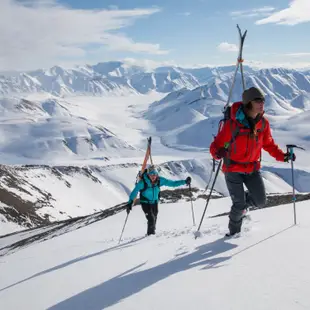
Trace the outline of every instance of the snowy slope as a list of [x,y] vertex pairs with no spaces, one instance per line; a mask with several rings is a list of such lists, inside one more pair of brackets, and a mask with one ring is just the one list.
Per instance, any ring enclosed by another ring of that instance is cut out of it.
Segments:
[[[70,97],[63,99],[50,95],[36,95],[5,97],[0,98],[0,149],[3,159],[2,163],[47,163],[97,158],[109,158],[142,156],[143,151],[138,147],[133,146],[130,142],[136,143],[142,135],[132,124],[135,119],[129,106],[133,101],[137,107],[141,103],[149,103],[161,96],[155,93],[147,96],[137,96],[121,98],[109,97],[102,98],[92,97]],[[139,124],[143,129],[143,121]]]
[[[142,309],[251,309],[255,310],[272,309],[290,310],[310,308],[309,289],[309,265],[310,253],[308,247],[310,233],[309,210],[306,203],[297,203],[298,225],[292,226],[293,221],[292,204],[251,213],[252,222],[245,222],[241,238],[226,239],[222,238],[227,226],[227,217],[205,218],[201,231],[203,236],[195,240],[193,234],[195,230],[192,224],[189,202],[176,204],[161,205],[156,236],[143,238],[145,230],[145,219],[140,208],[134,209],[130,215],[124,234],[122,243],[118,246],[118,240],[126,212],[121,213],[80,229],[40,243],[36,243],[14,253],[1,257],[0,299],[3,309],[51,309],[56,310]],[[229,209],[229,198],[212,201],[207,213],[209,216]],[[205,204],[196,202],[195,207],[196,216],[199,220]]]

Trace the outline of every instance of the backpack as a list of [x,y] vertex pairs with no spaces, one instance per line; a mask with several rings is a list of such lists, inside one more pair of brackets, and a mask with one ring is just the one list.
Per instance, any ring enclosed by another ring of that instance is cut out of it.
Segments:
[[[142,197],[145,200],[149,200],[144,196],[143,195],[143,194],[146,190],[148,187],[148,185],[144,178],[144,177],[147,173],[147,171],[144,171],[142,175],[141,176],[141,180],[143,181],[144,185],[144,186],[142,190],[140,190],[140,201]],[[160,190],[160,179],[158,176],[158,179],[154,186],[159,187]],[[158,201],[160,198],[160,192],[159,190]]]
[[[235,142],[236,139],[238,135],[249,135],[249,133],[248,132],[242,133],[240,133],[240,129],[238,125],[233,131],[233,121],[231,117],[231,106],[228,106],[225,110],[223,119],[220,120],[218,128],[218,132],[219,132],[227,121],[229,121],[231,130],[232,136],[231,140],[228,142],[226,146],[223,147],[228,148],[229,154],[231,153],[231,146],[233,142]],[[261,128],[256,131],[259,132],[263,132],[265,128],[266,124],[266,121],[264,117],[262,117],[262,124]],[[224,157],[224,163],[228,166],[234,162],[231,159],[226,157],[225,159]],[[261,161],[262,155],[262,151],[260,157],[259,161]],[[249,164],[246,162],[242,164]],[[258,139],[256,136],[256,140]],[[236,145],[235,143],[235,147],[236,149]]]

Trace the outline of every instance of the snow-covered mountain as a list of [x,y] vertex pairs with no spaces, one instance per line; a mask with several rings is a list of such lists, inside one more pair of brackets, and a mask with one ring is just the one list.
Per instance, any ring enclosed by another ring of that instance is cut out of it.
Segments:
[[113,94],[116,95],[125,95],[135,93],[144,94],[153,90],[166,93],[184,87],[192,88],[199,86],[199,81],[189,72],[173,67],[158,68],[150,72],[145,71],[143,68],[135,66],[129,66],[121,62],[109,62],[105,63],[99,63],[93,66],[88,65],[77,67],[73,69],[65,69],[59,66],[55,66],[46,70],[41,69],[39,70],[7,76],[0,76],[0,94],[4,95],[8,94],[17,93],[47,92],[55,95],[62,96],[72,94],[88,94],[100,96]]
[[[0,94],[4,95],[18,93],[24,93],[47,92],[57,96],[63,96],[77,94],[103,96],[110,95],[145,94],[152,91],[167,93],[184,88],[192,89],[201,85],[225,82],[229,82],[235,67],[231,66],[194,68],[194,69],[172,66],[158,67],[151,70],[140,66],[130,65],[123,62],[116,61],[100,63],[93,65],[77,66],[71,69],[67,69],[59,66],[55,66],[48,69],[41,69],[29,72],[4,74],[0,75]],[[282,78],[287,79],[294,84],[296,82],[300,85],[307,82],[309,78],[309,71],[297,71],[279,68],[258,70],[245,65],[244,69],[245,73],[250,76],[254,75],[264,83],[278,85],[283,83]]]
[[[80,97],[73,100],[66,100],[49,95],[38,98],[25,99],[21,97],[0,97],[0,152],[3,158],[2,163],[37,163],[41,160],[43,164],[55,160],[66,160],[98,158],[106,160],[110,158],[134,156],[142,154],[142,150],[131,145],[122,136],[117,134],[120,129],[127,126],[126,114],[122,117],[117,116],[117,99],[110,98],[106,104],[99,98]],[[114,121],[124,119],[123,125]]]

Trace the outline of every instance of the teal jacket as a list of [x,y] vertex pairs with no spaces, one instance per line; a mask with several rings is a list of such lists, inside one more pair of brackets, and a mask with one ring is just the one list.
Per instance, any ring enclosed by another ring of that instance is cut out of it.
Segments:
[[[147,175],[143,175],[143,177],[147,185],[147,186],[146,190],[142,193],[143,197],[142,198],[140,194],[140,201],[146,203],[150,203],[150,204],[158,202],[160,189],[161,186],[176,187],[186,184],[185,180],[179,180],[175,181],[171,180],[161,177],[159,177],[159,186],[158,186],[157,182],[154,186],[151,182]],[[129,199],[129,203],[133,201],[136,197],[139,191],[143,190],[144,186],[144,181],[141,179],[136,185],[132,192],[131,193]]]

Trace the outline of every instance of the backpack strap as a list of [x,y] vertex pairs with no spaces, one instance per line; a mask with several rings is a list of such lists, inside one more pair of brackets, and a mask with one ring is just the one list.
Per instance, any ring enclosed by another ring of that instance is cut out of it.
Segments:
[[[262,119],[262,125],[260,130],[263,134],[266,124],[266,120],[263,116]],[[262,151],[261,149],[259,162],[261,162],[262,158]]]
[[[226,157],[224,158],[224,162],[228,167],[231,163],[230,155],[232,151],[232,145],[235,141],[237,136],[239,135],[240,131],[240,130],[239,126],[236,126],[235,130],[233,127],[233,120],[231,119],[229,119],[230,126],[230,130],[232,134],[231,140],[228,143],[228,157]],[[235,153],[236,151],[236,144],[235,142],[234,147]]]
[[266,124],[266,120],[265,117],[262,117],[262,124],[261,131],[263,132],[265,128]]

